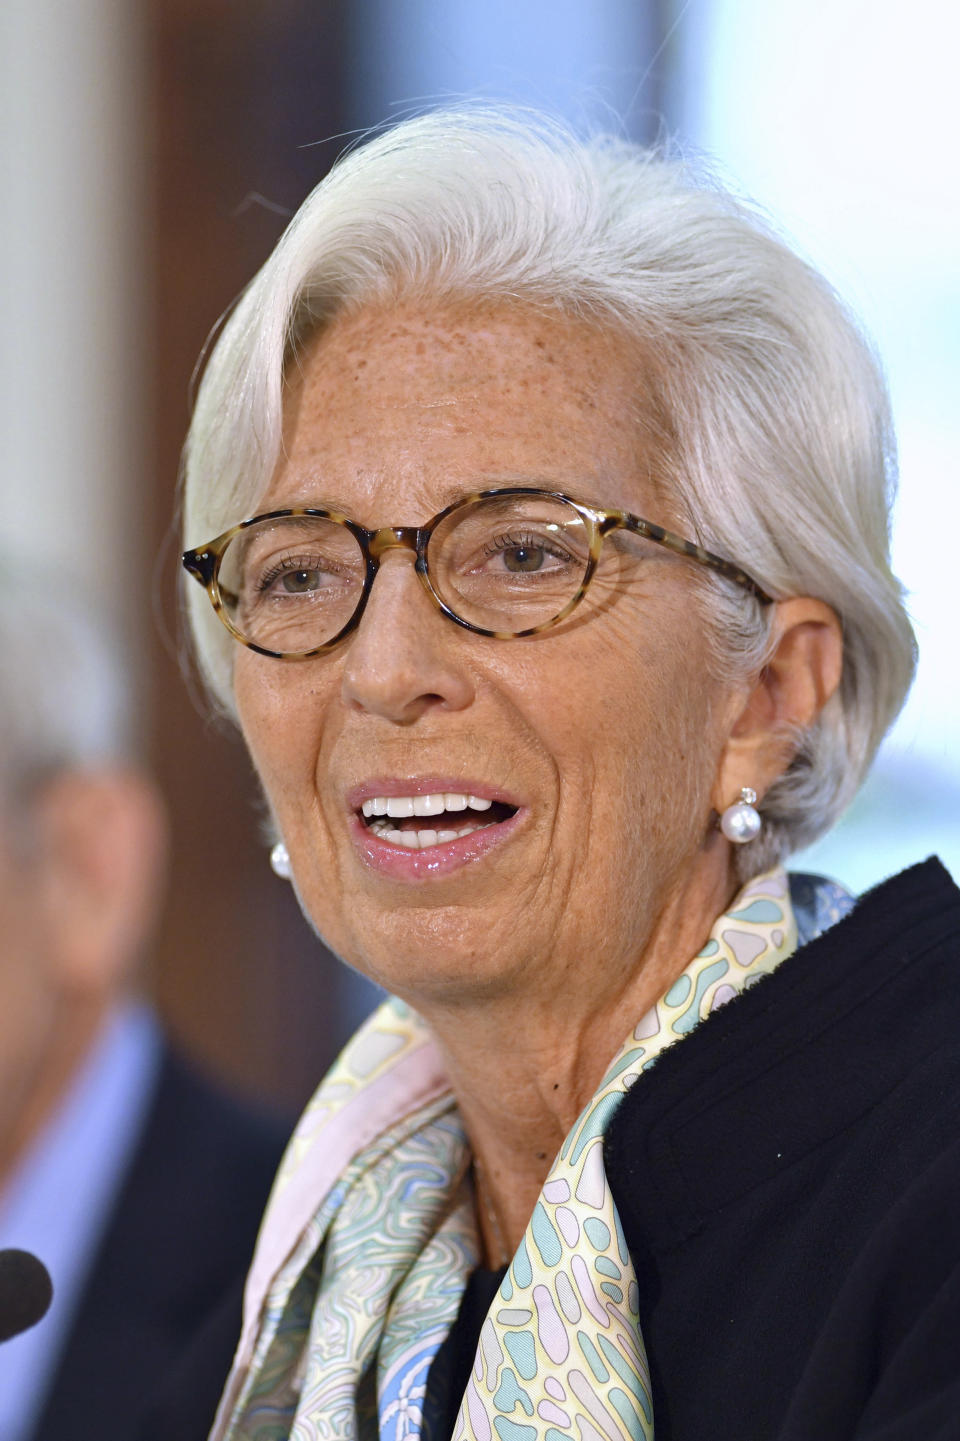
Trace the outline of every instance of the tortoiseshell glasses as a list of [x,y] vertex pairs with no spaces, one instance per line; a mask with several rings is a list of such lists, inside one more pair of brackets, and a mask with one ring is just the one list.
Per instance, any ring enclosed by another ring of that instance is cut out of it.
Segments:
[[507,486],[470,495],[447,507],[422,527],[364,528],[341,513],[323,508],[282,509],[252,517],[183,556],[183,565],[204,586],[219,617],[237,640],[262,654],[282,659],[306,658],[330,650],[359,623],[384,553],[397,547],[412,551],[420,582],[440,611],[455,623],[478,634],[503,639],[534,635],[563,621],[579,605],[596,574],[608,571],[612,585],[624,560],[603,543],[616,531],[632,535],[633,559],[652,558],[658,546],[712,569],[768,604],[772,598],[741,567],[634,514],[585,505],[557,492]]

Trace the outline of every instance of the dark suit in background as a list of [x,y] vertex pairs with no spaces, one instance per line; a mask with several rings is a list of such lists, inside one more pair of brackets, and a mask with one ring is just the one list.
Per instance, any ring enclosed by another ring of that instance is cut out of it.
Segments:
[[178,1430],[167,1441],[203,1441],[209,1429],[240,1331],[242,1290],[259,1223],[290,1127],[240,1104],[167,1050],[140,1141],[90,1270],[82,1299],[33,1441],[140,1441],[158,1407],[176,1414]]

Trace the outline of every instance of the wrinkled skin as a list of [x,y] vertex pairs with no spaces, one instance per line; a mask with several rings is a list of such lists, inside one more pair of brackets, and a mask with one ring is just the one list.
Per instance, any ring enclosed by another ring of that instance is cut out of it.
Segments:
[[[689,563],[668,554],[637,566],[625,552],[618,585],[592,591],[572,620],[536,638],[502,641],[467,633],[435,610],[415,577],[409,553],[387,553],[359,628],[331,653],[307,661],[279,662],[237,646],[234,684],[242,727],[291,856],[300,900],[321,935],[348,962],[417,1006],[438,1035],[507,1232],[518,1234],[550,1154],[630,1027],[687,964],[734,891],[729,845],[716,829],[716,814],[748,783],[762,793],[789,757],[770,739],[782,698],[721,684],[711,676],[702,621],[694,604]],[[578,499],[626,508],[667,525],[682,526],[655,482],[655,461],[636,415],[643,402],[641,359],[634,349],[577,323],[516,309],[372,309],[340,320],[305,349],[287,387],[285,452],[260,507],[330,503],[368,527],[418,524],[472,489],[519,482],[562,490]],[[431,776],[461,777],[463,791],[490,786],[519,804],[518,821],[502,844],[447,874],[406,882],[382,875],[358,850],[347,793],[370,778]],[[798,613],[792,619],[808,635],[824,622]]]

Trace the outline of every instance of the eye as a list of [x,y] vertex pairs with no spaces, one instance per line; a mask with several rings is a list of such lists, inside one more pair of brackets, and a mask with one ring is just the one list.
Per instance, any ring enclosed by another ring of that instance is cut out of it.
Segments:
[[320,583],[320,572],[315,569],[301,569],[284,573],[279,579],[280,588],[287,593],[301,594],[316,589]]
[[329,561],[318,557],[290,556],[277,561],[257,577],[255,588],[258,595],[289,596],[299,596],[310,595],[327,588],[337,580],[336,567],[331,567]]
[[501,535],[494,538],[484,547],[486,555],[502,558],[504,569],[513,574],[523,574],[556,569],[569,564],[573,557],[552,537],[537,536],[530,533]]

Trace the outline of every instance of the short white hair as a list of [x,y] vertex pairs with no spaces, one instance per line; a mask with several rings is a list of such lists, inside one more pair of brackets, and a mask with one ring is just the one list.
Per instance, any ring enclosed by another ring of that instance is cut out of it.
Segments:
[[[883,375],[869,343],[825,280],[789,248],[757,210],[722,187],[702,164],[609,136],[583,140],[542,116],[485,106],[434,112],[398,125],[346,154],[308,198],[223,327],[203,375],[184,455],[185,540],[196,546],[254,511],[280,455],[285,370],[297,345],[345,311],[398,299],[455,302],[474,298],[539,308],[634,337],[638,346],[638,412],[657,441],[655,465],[699,541],[742,565],[776,598],[810,594],[830,604],[843,622],[844,666],[840,689],[798,744],[794,763],[762,800],[762,837],[739,850],[741,875],[751,874],[827,830],[852,798],[913,680],[915,640],[889,560],[889,514],[896,477],[895,448]],[[718,663],[729,676],[758,673],[766,656],[770,613],[737,587],[705,572],[700,583]],[[220,708],[232,715],[232,642],[194,581],[186,584],[190,622],[202,671]]]
[[53,576],[38,563],[0,553],[0,802],[25,798],[50,775],[63,770],[98,768],[128,762],[133,749],[131,698],[122,662],[106,621],[58,563]]

